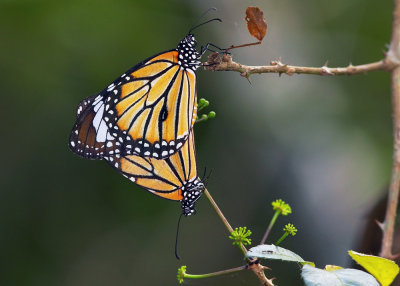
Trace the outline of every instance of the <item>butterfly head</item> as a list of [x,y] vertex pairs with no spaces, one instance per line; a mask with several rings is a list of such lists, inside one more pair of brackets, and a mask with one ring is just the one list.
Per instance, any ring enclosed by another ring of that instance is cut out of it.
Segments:
[[203,191],[205,186],[204,185],[199,179],[194,180],[194,181],[186,183],[184,187],[182,187],[183,198],[181,204],[182,202],[182,207],[183,213],[185,216],[189,216],[195,214],[195,209],[194,209],[196,201],[199,199]]
[[196,42],[195,38],[193,34],[189,34],[184,38],[183,42],[184,40],[188,46],[194,48],[197,46],[197,40]]
[[197,43],[194,37],[194,35],[189,33],[184,39],[182,39],[178,45],[176,50],[177,50],[179,54],[178,59],[178,64],[182,66],[185,69],[190,69],[194,71],[199,67],[201,63],[199,60],[201,56],[196,49]]

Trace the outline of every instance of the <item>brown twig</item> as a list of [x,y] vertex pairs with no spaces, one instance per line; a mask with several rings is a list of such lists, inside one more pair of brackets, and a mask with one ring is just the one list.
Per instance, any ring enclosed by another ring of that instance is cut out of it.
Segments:
[[228,52],[230,50],[238,48],[246,47],[255,45],[259,45],[263,42],[259,41],[258,41],[256,42],[250,43],[238,45],[232,45],[228,48],[227,48],[223,51]]
[[313,67],[295,66],[281,63],[281,59],[270,62],[270,65],[262,66],[247,66],[233,61],[231,56],[226,54],[220,56],[214,53],[209,56],[208,61],[204,64],[206,70],[217,71],[233,71],[240,72],[241,75],[247,78],[252,74],[273,73],[292,75],[295,74],[331,75],[347,75],[362,74],[376,70],[382,70],[391,71],[399,64],[393,61],[392,58],[387,57],[384,59],[376,62],[354,66],[350,64],[346,67],[328,67],[326,62],[322,67]]
[[[390,259],[393,259],[397,256],[392,253],[394,231],[398,201],[400,184],[400,66],[396,66],[391,72],[392,86],[393,124],[394,146],[393,163],[391,180],[389,190],[385,221],[379,224],[382,228],[383,234],[380,256]],[[399,64],[400,62],[400,0],[395,0],[395,6],[393,14],[392,37],[389,52],[388,50],[387,58],[393,62]]]
[[262,285],[267,286],[274,286],[273,282],[274,278],[270,279],[267,278],[264,273],[265,267],[258,263],[255,263],[249,266],[249,267],[253,272],[259,279],[262,283]]

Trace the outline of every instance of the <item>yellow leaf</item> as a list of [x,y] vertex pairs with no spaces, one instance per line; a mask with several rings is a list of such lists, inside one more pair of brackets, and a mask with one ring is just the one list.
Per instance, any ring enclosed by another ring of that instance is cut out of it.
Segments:
[[326,265],[324,269],[324,270],[329,271],[333,271],[341,269],[342,269],[344,268],[339,266],[333,265]]
[[364,254],[353,251],[348,251],[349,255],[359,264],[363,267],[379,281],[382,286],[386,286],[390,285],[395,278],[399,272],[399,266],[393,261],[380,257],[369,255]]
[[309,265],[313,267],[315,267],[315,263],[313,262],[307,261],[303,261],[305,262],[300,262],[301,265],[306,266],[304,265]]

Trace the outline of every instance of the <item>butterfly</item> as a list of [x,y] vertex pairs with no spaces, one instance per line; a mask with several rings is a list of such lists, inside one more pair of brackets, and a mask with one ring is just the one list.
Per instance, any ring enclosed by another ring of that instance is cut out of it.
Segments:
[[123,74],[97,95],[85,99],[78,105],[76,122],[70,135],[69,146],[73,152],[85,158],[94,159],[101,159],[105,156],[116,154],[128,155],[135,154],[145,157],[165,158],[175,153],[183,146],[196,119],[197,104],[196,95],[196,77],[195,72],[201,65],[200,59],[205,50],[200,53],[196,50],[196,41],[193,34],[189,33],[179,44],[176,49],[160,53],[141,62]]
[[104,159],[121,173],[144,188],[161,197],[181,202],[184,215],[194,214],[194,204],[200,196],[205,187],[197,174],[193,133],[192,128],[196,119],[197,110],[196,77],[195,72],[201,66],[200,58],[210,45],[223,50],[209,43],[198,52],[196,48],[197,43],[191,31],[200,26],[215,20],[222,21],[215,18],[193,27],[175,49],[160,53],[145,60],[127,71],[98,94],[87,98],[79,103],[76,114],[77,118],[69,139],[69,146],[72,151],[82,157],[92,159]]
[[115,169],[133,182],[154,194],[163,198],[176,201],[181,201],[182,212],[186,217],[195,213],[194,205],[204,191],[205,185],[197,175],[196,159],[193,129],[189,135],[188,139],[180,150],[166,159],[144,158],[138,155],[114,156],[107,156],[103,158]]

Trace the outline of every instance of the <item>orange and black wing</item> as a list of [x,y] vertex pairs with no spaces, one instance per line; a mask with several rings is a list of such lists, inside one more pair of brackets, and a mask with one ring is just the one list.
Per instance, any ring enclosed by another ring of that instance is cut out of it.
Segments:
[[200,196],[204,186],[198,177],[197,172],[193,132],[191,132],[189,138],[180,150],[166,159],[144,158],[138,155],[116,156],[104,157],[108,162],[123,175],[140,186],[158,196],[168,199],[178,201],[182,201],[182,207],[186,215],[192,214],[195,202]]
[[165,158],[173,154],[183,146],[195,121],[197,104],[196,99],[196,77],[194,71],[189,68],[183,68],[179,59],[180,54],[177,49],[159,54],[141,63],[124,74],[110,85],[103,93],[106,102],[104,116],[112,135],[117,138],[121,138],[125,141],[129,139],[132,149],[122,150],[123,154],[137,154],[144,157]]
[[158,158],[166,158],[175,153],[183,146],[195,121],[197,108],[196,97],[196,77],[195,72],[201,63],[199,60],[201,56],[196,49],[196,42],[192,34],[188,34],[185,38],[181,40],[176,49],[161,53],[145,60],[129,70],[113,82],[98,95],[84,100],[78,107],[78,117],[70,139],[70,147],[76,153],[84,157],[98,159],[114,154],[129,155],[139,155],[143,157]]
[[84,100],[78,105],[77,112],[77,120],[70,135],[69,146],[73,152],[82,157],[92,159],[102,159],[105,155],[114,154],[114,152],[119,152],[119,148],[120,143],[116,141],[114,137],[110,133],[108,128],[103,118],[105,104],[101,95],[90,97]]

